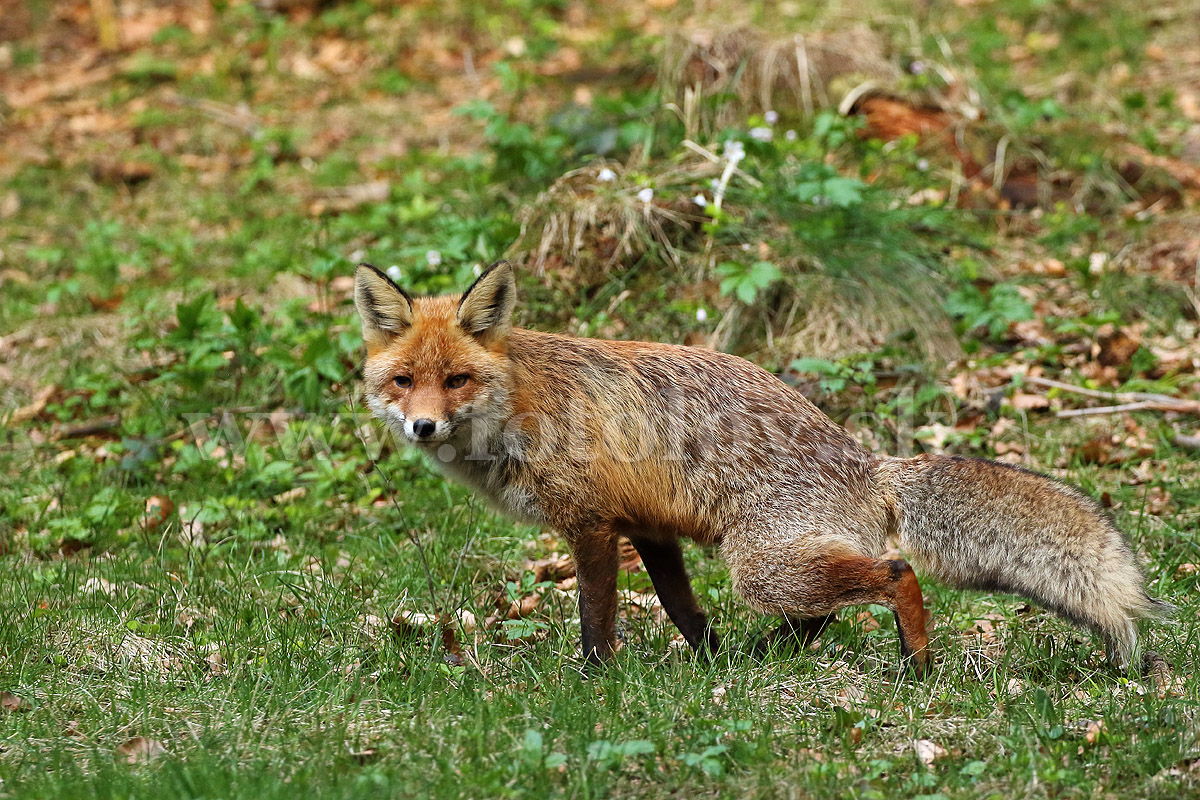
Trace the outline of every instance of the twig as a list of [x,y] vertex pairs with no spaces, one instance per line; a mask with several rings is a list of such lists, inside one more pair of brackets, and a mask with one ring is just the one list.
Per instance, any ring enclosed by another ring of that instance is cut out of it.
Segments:
[[261,120],[247,109],[232,107],[206,99],[187,97],[177,93],[172,93],[166,96],[167,101],[179,105],[194,108],[205,114],[216,121],[238,129],[251,136],[257,135],[261,129]]
[[54,441],[85,438],[97,435],[110,433],[119,427],[121,419],[117,416],[110,416],[86,422],[65,428],[51,436]]
[[1069,409],[1058,412],[1056,416],[1060,418],[1065,418],[1085,416],[1115,414],[1143,410],[1166,411],[1177,410],[1172,407],[1166,407],[1150,401],[1139,401],[1110,406]]
[[1174,446],[1186,449],[1200,451],[1200,435],[1189,435],[1181,433],[1175,433],[1172,440]]
[[[1090,389],[1036,376],[1025,376],[1025,382],[1048,388],[1052,388],[1093,398],[1118,401],[1121,405],[1108,407],[1113,410],[1091,409],[1091,413],[1117,413],[1124,410],[1153,410],[1200,414],[1200,401],[1185,399],[1162,394],[1137,392],[1113,392]],[[1060,412],[1058,416],[1077,416],[1090,411],[1085,408]],[[1138,405],[1137,409],[1124,408],[1130,405]]]

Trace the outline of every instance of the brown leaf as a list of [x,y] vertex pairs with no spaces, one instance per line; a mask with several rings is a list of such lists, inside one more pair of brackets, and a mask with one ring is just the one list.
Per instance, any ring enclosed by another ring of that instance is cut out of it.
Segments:
[[144,528],[151,531],[158,528],[166,522],[174,509],[174,503],[167,497],[152,496],[146,500],[145,511],[142,523]]
[[39,417],[45,409],[51,399],[58,390],[58,385],[50,384],[39,391],[30,404],[18,408],[11,415],[8,421],[9,425],[19,424]]
[[123,184],[127,186],[134,186],[149,180],[154,174],[155,170],[154,166],[147,162],[130,160],[110,161],[97,162],[93,167],[92,171],[94,179],[98,182],[112,184]]
[[16,191],[10,191],[0,198],[0,219],[5,219],[13,217],[20,211],[21,205],[21,200]]
[[556,554],[549,557],[528,563],[525,568],[534,573],[534,582],[539,583],[546,581],[552,581],[557,582],[575,576],[576,571],[574,563],[570,556]]
[[210,673],[217,675],[225,673],[227,670],[225,659],[219,651],[214,651],[205,657],[204,661]]
[[1102,326],[1097,332],[1096,340],[1092,348],[1092,357],[1103,366],[1120,367],[1128,365],[1141,345],[1140,340],[1127,329],[1119,329],[1110,324]]
[[1100,434],[1093,437],[1077,449],[1082,460],[1088,463],[1104,465],[1114,463],[1119,463],[1120,459],[1114,456],[1111,439],[1108,435]]
[[129,740],[117,747],[116,752],[128,763],[133,764],[150,762],[166,754],[167,750],[161,742],[146,737],[138,736]]
[[445,650],[444,659],[447,663],[457,666],[462,665],[464,661],[462,649],[457,640],[453,626],[449,624],[443,624],[441,627],[441,638],[444,650]]
[[879,622],[869,610],[865,609],[856,614],[855,620],[860,626],[862,631],[867,632],[880,629],[881,626]]
[[924,765],[928,768],[932,767],[935,761],[948,755],[948,751],[944,748],[932,741],[927,739],[921,739],[914,741],[913,746],[918,759]]
[[507,619],[518,619],[527,616],[533,612],[541,601],[542,595],[538,593],[533,593],[522,598],[511,602],[508,607],[507,614]]
[[125,295],[123,290],[119,289],[113,291],[110,296],[106,296],[95,294],[88,294],[89,303],[94,311],[113,311],[120,307]]
[[1014,409],[1018,411],[1045,410],[1049,408],[1050,404],[1049,399],[1042,395],[1016,391],[1011,399],[1011,403]]
[[30,704],[22,698],[8,691],[0,692],[0,708],[5,712],[20,712],[29,710]]
[[1144,673],[1150,680],[1153,685],[1156,696],[1160,699],[1164,699],[1169,696],[1174,697],[1182,696],[1185,691],[1186,683],[1181,676],[1174,675],[1168,663],[1159,655],[1151,651],[1146,653],[1144,657]]
[[384,179],[327,190],[320,193],[310,204],[310,213],[315,217],[327,212],[339,213],[353,210],[365,205],[387,201],[390,190],[390,183]]

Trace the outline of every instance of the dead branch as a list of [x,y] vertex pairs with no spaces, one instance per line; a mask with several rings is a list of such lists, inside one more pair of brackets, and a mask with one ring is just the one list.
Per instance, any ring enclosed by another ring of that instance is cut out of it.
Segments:
[[1080,416],[1089,414],[1110,413],[1120,413],[1124,411],[1139,410],[1171,411],[1183,413],[1200,414],[1200,401],[1185,399],[1162,394],[1137,392],[1112,392],[1090,389],[1036,376],[1027,376],[1024,381],[1047,388],[1052,388],[1089,397],[1114,401],[1120,404],[1103,408],[1066,410],[1058,413],[1058,417]]
[[1181,433],[1175,433],[1172,440],[1174,446],[1184,449],[1200,451],[1200,435],[1189,435]]

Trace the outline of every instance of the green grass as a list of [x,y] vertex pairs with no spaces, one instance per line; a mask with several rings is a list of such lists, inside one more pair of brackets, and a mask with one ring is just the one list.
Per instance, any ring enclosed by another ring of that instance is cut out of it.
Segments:
[[[219,3],[206,35],[178,20],[102,80],[51,110],[113,113],[119,129],[61,140],[33,110],[8,108],[11,144],[49,149],[0,171],[0,200],[15,192],[20,207],[0,223],[0,417],[7,418],[0,457],[0,797],[899,797],[1182,797],[1199,789],[1200,467],[1171,437],[1195,422],[1151,413],[1062,420],[1008,403],[1025,368],[1081,384],[1097,376],[1092,347],[1109,326],[1142,336],[1142,347],[1111,376],[1126,389],[1196,394],[1195,368],[1160,368],[1197,330],[1188,290],[1131,257],[1116,271],[1092,274],[1091,254],[1141,253],[1184,209],[1136,220],[1137,190],[1117,187],[1102,125],[1124,125],[1143,147],[1170,153],[1185,125],[1176,108],[1136,75],[1112,102],[1107,74],[1052,92],[1053,77],[1126,59],[1137,68],[1163,28],[1122,2],[1096,27],[1069,4],[1002,0],[981,11],[948,6],[911,27],[886,4],[871,6],[870,23],[895,46],[897,63],[943,63],[979,92],[991,131],[1071,177],[1074,194],[1030,213],[918,198],[949,192],[954,166],[942,147],[860,137],[861,121],[784,107],[769,144],[748,134],[766,120],[744,97],[706,97],[695,139],[715,152],[736,139],[748,153],[717,210],[711,181],[723,172],[684,146],[687,126],[662,104],[678,87],[652,85],[664,43],[639,4],[459,3],[393,9],[362,1],[336,4],[307,21]],[[1181,606],[1177,623],[1144,630],[1167,673],[1116,675],[1091,637],[1016,598],[926,587],[938,667],[924,683],[901,675],[892,616],[880,607],[847,610],[812,649],[749,653],[773,624],[738,603],[716,551],[688,549],[695,585],[728,647],[709,661],[697,660],[645,599],[651,582],[640,569],[622,574],[622,649],[610,667],[586,679],[578,655],[579,625],[571,585],[535,584],[532,562],[565,549],[555,536],[503,520],[392,442],[365,416],[356,388],[361,342],[345,279],[358,259],[401,268],[406,287],[429,294],[464,288],[480,264],[505,256],[520,263],[523,324],[596,336],[715,343],[783,373],[872,446],[896,453],[930,449],[1011,459],[1067,480],[1106,502],[1140,554],[1153,593]],[[555,243],[539,272],[535,251],[551,220],[584,207],[574,191],[597,201],[579,254]],[[530,615],[483,628],[453,624],[455,650],[435,624],[391,624],[394,614],[484,619],[535,591],[544,597]],[[747,14],[774,33],[844,28],[843,14],[774,16],[766,3]],[[116,158],[150,163],[151,178],[128,186],[98,167]],[[15,48],[21,80],[58,51],[31,40]],[[939,77],[909,71],[892,88],[902,94],[944,90]],[[294,65],[340,51],[352,66],[306,77]],[[666,212],[654,232],[635,193],[648,187]],[[132,764],[121,749],[140,736],[166,751]],[[383,180],[387,193],[356,205],[347,187]],[[635,243],[620,259],[606,258],[623,224]],[[570,48],[583,60],[579,71],[546,70]],[[1065,266],[1050,277],[1019,266],[1051,259]],[[478,80],[464,76],[463,42],[471,45]],[[661,19],[676,22],[695,11],[683,2]],[[597,189],[604,164],[622,177]],[[739,122],[701,133],[716,118]]]

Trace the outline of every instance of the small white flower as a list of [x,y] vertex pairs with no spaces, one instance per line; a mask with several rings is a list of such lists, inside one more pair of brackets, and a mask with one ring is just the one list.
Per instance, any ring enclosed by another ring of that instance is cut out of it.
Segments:
[[744,251],[748,251],[751,249],[751,245],[747,242],[740,245],[740,249]]
[[764,117],[765,121],[770,125],[773,125],[777,123],[779,119],[779,113],[773,110],[769,110],[765,112]]
[[442,257],[439,251],[431,249],[427,251],[425,255],[427,263],[431,267],[438,267],[442,262]]
[[720,182],[718,178],[714,178],[710,180],[710,185],[713,191],[715,192],[719,191],[720,187]]
[[603,168],[597,175],[597,180],[601,182],[610,182],[615,181],[616,177],[615,172],[608,168]]
[[365,260],[366,254],[364,250],[360,249],[356,249],[349,254],[349,261],[353,263],[359,263]]
[[402,278],[402,273],[400,267],[397,265],[389,266],[386,271],[387,276],[394,282],[399,283]]
[[744,144],[739,140],[729,139],[724,144],[724,154],[726,158],[732,162],[736,163],[745,157]]
[[647,187],[640,190],[636,195],[638,199],[645,203],[649,204],[654,196],[654,189]]
[[767,127],[754,127],[749,132],[750,137],[761,142],[770,142],[773,138],[773,133],[771,129]]
[[706,208],[708,204],[708,201],[706,197],[703,193],[699,193],[693,198],[693,202],[698,206],[702,208]]
[[929,161],[924,158],[920,158],[916,163],[916,170],[923,172],[928,171],[930,167]]
[[473,272],[476,277],[482,276],[483,269],[482,265],[478,263],[473,265]]
[[708,314],[705,308],[701,307],[696,310],[696,318],[699,323],[705,323],[708,317]]
[[797,140],[798,136],[797,131],[790,129],[785,132],[785,139],[790,142],[793,142]]
[[911,74],[920,75],[926,71],[926,66],[921,60],[914,60],[909,67]]

